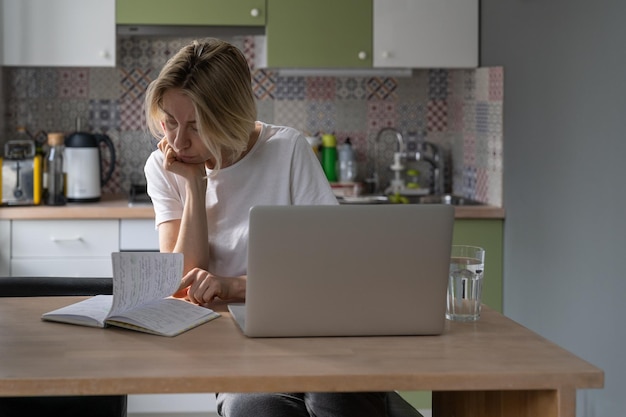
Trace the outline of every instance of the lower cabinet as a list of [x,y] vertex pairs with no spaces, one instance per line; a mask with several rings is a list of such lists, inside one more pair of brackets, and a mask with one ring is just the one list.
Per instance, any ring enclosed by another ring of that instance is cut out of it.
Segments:
[[0,276],[26,277],[31,276],[96,277],[112,277],[111,253],[121,251],[159,251],[158,235],[152,219],[82,219],[78,220],[6,220],[0,221],[0,264]]
[[101,277],[112,277],[111,253],[119,250],[119,220],[113,219],[104,220],[12,220],[10,276],[26,277],[31,276]]
[[6,277],[10,276],[10,253],[11,231],[11,225],[9,220],[0,220],[0,277]]
[[[46,276],[81,277],[112,277],[111,253],[119,251],[159,251],[158,235],[153,219],[124,219],[82,220],[0,220],[0,277],[15,276],[19,277]],[[215,393],[185,394],[129,395],[127,408],[129,413],[149,415],[165,413],[178,415],[182,413],[210,415],[216,411]]]
[[[454,226],[453,239],[453,244],[479,246],[485,249],[485,268],[482,299],[484,304],[502,313],[503,247],[503,241],[504,219],[457,219]],[[411,391],[399,393],[417,409],[432,409],[431,391]]]
[[119,251],[159,251],[159,244],[158,233],[153,219],[120,219],[120,236]]
[[483,290],[482,299],[484,304],[497,311],[502,312],[503,284],[503,238],[504,220],[500,219],[459,219],[455,221],[453,240],[453,244],[460,245],[469,245],[482,247],[485,251],[485,269],[483,283]]
[[204,393],[200,394],[151,394],[129,395],[128,398],[127,410],[129,414],[149,416],[204,416],[209,417],[217,415],[216,397],[214,393]]

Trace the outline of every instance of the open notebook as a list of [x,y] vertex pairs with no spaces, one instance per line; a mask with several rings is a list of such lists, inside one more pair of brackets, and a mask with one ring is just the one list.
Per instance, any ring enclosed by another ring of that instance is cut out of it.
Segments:
[[246,336],[253,337],[356,336],[375,335],[433,335],[442,333],[445,321],[446,294],[454,215],[454,208],[446,205],[338,205],[334,206],[259,206],[251,208],[248,259],[248,278],[245,304],[231,304],[228,308]]

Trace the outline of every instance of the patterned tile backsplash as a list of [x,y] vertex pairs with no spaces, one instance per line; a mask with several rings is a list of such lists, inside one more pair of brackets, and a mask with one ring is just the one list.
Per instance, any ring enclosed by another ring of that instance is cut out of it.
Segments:
[[[376,166],[383,185],[391,178],[390,164],[397,146],[396,135],[386,132],[380,136],[377,156],[374,143],[381,128],[392,127],[400,131],[406,140],[427,141],[439,146],[446,162],[446,189],[451,192],[498,206],[502,206],[503,86],[503,69],[499,67],[468,69],[443,69],[415,70],[407,77],[381,76],[353,76],[348,73],[337,76],[309,76],[281,75],[280,71],[254,68],[250,58],[259,121],[292,126],[309,136],[319,136],[323,133],[334,133],[340,145],[349,137],[356,151],[360,180],[368,178]],[[147,133],[143,111],[144,90],[168,58],[191,39],[182,38],[122,37],[118,41],[118,64],[116,68],[2,68],[6,130],[0,138],[0,145],[11,138],[17,126],[25,125],[31,133],[58,131],[69,133],[77,129],[78,119],[82,130],[104,133],[111,137],[116,149],[117,161],[114,175],[102,190],[106,193],[126,193],[132,183],[144,183],[143,164],[157,142]],[[413,163],[420,172],[422,185],[429,186],[430,166]],[[250,38],[229,38],[246,53],[253,50]],[[103,158],[108,164],[108,155],[103,151]]]

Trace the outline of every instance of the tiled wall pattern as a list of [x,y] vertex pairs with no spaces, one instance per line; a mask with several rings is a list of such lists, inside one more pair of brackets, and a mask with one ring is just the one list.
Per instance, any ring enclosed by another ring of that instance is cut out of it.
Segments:
[[[444,150],[449,171],[448,186],[454,193],[496,205],[502,205],[502,135],[503,69],[496,68],[414,70],[411,77],[357,76],[312,77],[308,76],[282,76],[279,72],[260,69],[253,69],[253,87],[256,96],[259,120],[292,126],[311,136],[334,132],[340,144],[349,136],[354,145],[359,166],[359,180],[370,175],[375,157],[373,144],[378,133],[384,127],[395,127],[406,137],[411,134],[418,139],[435,143]],[[0,139],[0,145],[9,140],[17,125],[26,125],[30,131],[60,131],[69,133],[75,130],[80,118],[82,130],[105,133],[111,137],[117,152],[117,165],[113,176],[102,192],[127,192],[131,183],[144,183],[143,163],[157,142],[146,132],[143,111],[143,98],[146,87],[169,57],[190,40],[148,37],[125,37],[118,40],[118,64],[116,68],[3,68],[5,116],[5,133]],[[397,144],[395,135],[386,133],[380,137],[378,158],[379,174],[384,181],[391,172],[385,168],[391,163]],[[248,53],[254,49],[250,38],[232,38],[232,42]],[[425,186],[428,179],[428,167],[421,166]],[[108,164],[108,155],[103,151],[104,161]]]

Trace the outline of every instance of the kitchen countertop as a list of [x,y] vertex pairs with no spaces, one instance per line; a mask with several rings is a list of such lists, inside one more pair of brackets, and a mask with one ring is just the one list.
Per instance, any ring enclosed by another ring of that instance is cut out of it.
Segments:
[[147,203],[140,203],[129,206],[128,197],[123,194],[117,194],[115,195],[103,195],[101,201],[90,203],[69,203],[63,206],[48,206],[44,205],[34,206],[4,206],[0,207],[0,219],[23,220],[28,220],[39,219],[43,220],[54,219],[154,219],[154,212],[151,204]]
[[[100,202],[90,203],[69,203],[64,206],[0,206],[0,219],[10,220],[57,219],[154,219],[154,212],[152,206],[148,203],[140,203],[129,205],[127,196],[122,194],[116,195],[104,195]],[[455,206],[455,219],[504,219],[505,212],[504,208],[493,206],[486,205],[482,206]]]

